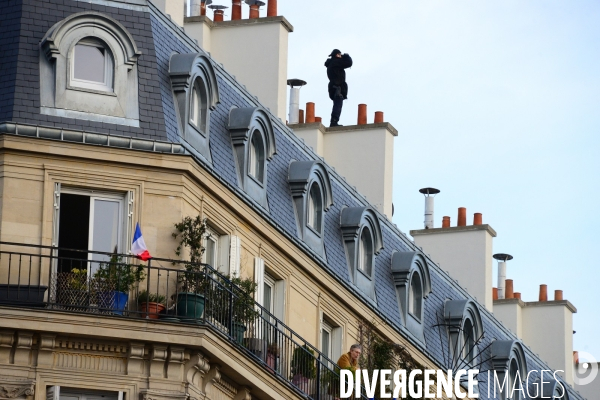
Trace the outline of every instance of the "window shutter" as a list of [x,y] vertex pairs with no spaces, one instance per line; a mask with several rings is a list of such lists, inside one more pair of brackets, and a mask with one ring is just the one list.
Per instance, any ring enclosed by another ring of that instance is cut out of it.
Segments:
[[60,210],[60,202],[61,184],[57,182],[55,184],[53,198],[53,227],[52,246],[57,247],[59,239],[59,232]]
[[124,398],[124,393],[123,391],[119,391],[118,394],[118,400],[123,400]]
[[240,259],[241,239],[237,236],[232,235],[230,238],[230,265],[229,267],[230,275],[238,277],[240,276]]
[[[321,342],[322,338],[323,326],[324,315],[322,310],[319,310],[319,342]],[[322,343],[320,343],[320,347],[321,349],[322,347]]]
[[257,257],[255,261],[254,279],[257,284],[257,290],[255,294],[255,301],[262,305],[264,300],[264,271],[265,273],[264,260]]
[[134,220],[133,216],[134,212],[134,191],[128,191],[127,200],[127,224],[125,234],[125,242],[126,240],[125,246],[123,250],[130,251],[131,245],[133,238],[133,233],[134,225],[133,227]]
[[60,396],[60,386],[49,386],[48,388],[47,386],[46,400],[59,400]]

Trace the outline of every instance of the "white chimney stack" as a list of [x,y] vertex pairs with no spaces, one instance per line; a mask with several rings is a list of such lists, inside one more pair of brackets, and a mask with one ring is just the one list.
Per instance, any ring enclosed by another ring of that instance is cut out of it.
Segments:
[[508,254],[499,253],[492,255],[494,259],[498,260],[498,299],[505,299],[506,293],[506,261],[512,260],[514,258]]
[[290,79],[286,81],[290,88],[290,95],[289,112],[289,116],[288,121],[290,125],[299,123],[299,115],[300,93],[300,88],[306,84],[306,82],[302,80],[296,79]]
[[440,190],[433,188],[424,188],[419,190],[419,192],[425,195],[425,212],[424,229],[434,229],[434,198],[436,194],[440,193]]

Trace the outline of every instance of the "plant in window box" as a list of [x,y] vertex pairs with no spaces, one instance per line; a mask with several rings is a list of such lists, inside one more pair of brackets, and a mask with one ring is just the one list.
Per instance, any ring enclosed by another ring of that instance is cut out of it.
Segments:
[[136,265],[130,264],[124,261],[122,256],[117,253],[116,246],[109,262],[101,263],[100,267],[94,276],[95,283],[98,287],[99,297],[99,308],[103,309],[107,309],[114,314],[122,315],[129,298],[129,293],[134,285],[145,279],[144,264]]
[[59,286],[57,296],[57,304],[64,306],[71,306],[79,308],[87,308],[90,304],[90,295],[87,269],[80,269],[74,268],[68,273],[63,273],[60,280],[65,286]]
[[153,319],[158,319],[161,312],[165,310],[166,300],[166,296],[156,293],[149,293],[145,290],[144,290],[138,294],[137,301],[140,308],[140,312],[142,317],[148,316],[148,318]]
[[206,276],[206,267],[201,264],[203,254],[205,250],[203,243],[208,236],[206,219],[202,219],[199,215],[194,218],[187,216],[179,223],[174,224],[176,231],[171,235],[175,238],[180,240],[179,244],[175,251],[177,256],[181,256],[184,248],[189,248],[190,263],[186,264],[185,270],[179,274],[178,280],[181,286],[176,298],[177,306],[177,315],[189,321],[195,321],[201,318],[205,305],[205,299],[204,295],[209,288],[210,279]]
[[316,377],[316,369],[314,351],[306,345],[296,348],[293,352],[291,363],[292,383],[305,393],[312,393],[311,386],[311,380]]

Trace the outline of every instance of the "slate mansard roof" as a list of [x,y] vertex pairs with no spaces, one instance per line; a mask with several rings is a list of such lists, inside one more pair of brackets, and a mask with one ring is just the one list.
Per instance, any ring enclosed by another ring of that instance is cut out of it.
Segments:
[[[11,122],[179,143],[178,125],[168,68],[172,53],[205,53],[183,30],[153,6],[142,0],[99,1],[59,0],[8,0],[0,17],[0,107],[0,122]],[[230,107],[256,107],[261,103],[215,61],[214,66],[218,79],[220,102],[211,114],[210,147],[213,165],[205,164],[200,157],[195,158],[236,195],[242,198],[284,235],[308,253],[327,271],[442,368],[447,367],[450,353],[447,335],[434,326],[442,322],[444,302],[448,299],[471,299],[470,295],[432,260],[427,257],[431,278],[431,293],[424,302],[425,344],[415,338],[402,324],[390,265],[393,251],[420,251],[413,242],[383,215],[379,214],[384,246],[375,261],[376,301],[362,294],[352,283],[349,276],[344,246],[339,225],[341,209],[346,206],[352,207],[367,206],[368,202],[333,169],[328,167],[335,203],[324,216],[326,261],[302,242],[298,236],[292,198],[287,179],[290,161],[321,160],[280,120],[272,114],[278,152],[268,164],[268,211],[256,203],[239,188],[230,134],[227,127]],[[128,29],[142,54],[138,62],[140,128],[44,115],[40,113],[39,42],[56,22],[81,11],[95,11],[109,15]],[[484,349],[494,340],[512,340],[517,338],[480,305],[485,337],[479,349]],[[527,364],[530,370],[551,369],[526,347]],[[482,399],[487,395],[487,374],[482,374],[479,381]],[[480,366],[482,371],[492,370],[491,360]],[[584,399],[570,387],[570,399]],[[534,382],[538,376],[532,374],[530,382]]]

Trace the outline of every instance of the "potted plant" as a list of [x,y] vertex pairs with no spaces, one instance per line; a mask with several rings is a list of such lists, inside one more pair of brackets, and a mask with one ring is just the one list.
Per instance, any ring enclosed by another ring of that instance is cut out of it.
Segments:
[[66,287],[58,289],[57,300],[58,304],[65,306],[70,306],[78,308],[87,308],[90,304],[90,298],[88,277],[88,273],[87,269],[83,269],[73,268],[70,272],[65,274],[62,278],[65,283],[66,281]]
[[165,308],[166,301],[166,297],[163,295],[155,293],[149,293],[145,290],[138,294],[137,301],[140,308],[141,316],[144,317],[146,316],[151,319],[158,319],[160,314]]
[[306,345],[296,348],[293,352],[291,363],[292,383],[305,393],[311,393],[310,388],[310,381],[316,377],[316,369],[314,351]]
[[99,296],[99,308],[106,309],[117,315],[122,315],[129,298],[129,293],[133,286],[141,281],[145,278],[144,265],[135,265],[124,262],[123,257],[117,253],[116,246],[109,262],[100,264],[100,268],[95,273],[94,278],[98,286]]
[[[257,289],[257,284],[254,280],[247,278],[233,277],[229,277],[233,293],[232,318],[231,335],[238,344],[243,345],[244,334],[249,324],[254,321],[260,316],[260,312],[257,310],[254,295]],[[234,287],[240,288],[238,291]]]
[[194,218],[190,217],[186,217],[179,223],[175,224],[176,231],[171,235],[180,241],[175,253],[180,256],[184,247],[189,248],[190,254],[190,263],[186,265],[185,271],[179,275],[180,290],[177,294],[176,302],[177,306],[177,315],[185,320],[195,321],[201,318],[204,310],[205,302],[204,293],[206,292],[209,282],[207,278],[205,268],[201,263],[202,256],[205,249],[202,242],[210,235],[207,232],[206,220],[198,216]]

